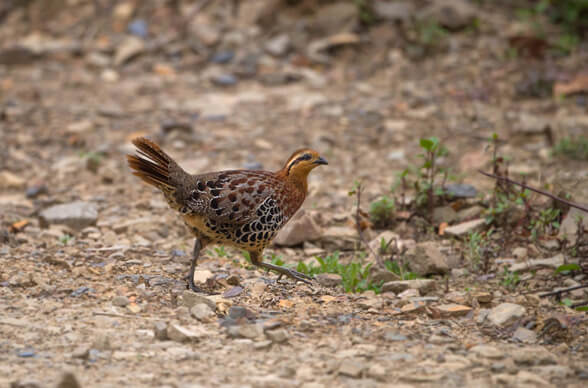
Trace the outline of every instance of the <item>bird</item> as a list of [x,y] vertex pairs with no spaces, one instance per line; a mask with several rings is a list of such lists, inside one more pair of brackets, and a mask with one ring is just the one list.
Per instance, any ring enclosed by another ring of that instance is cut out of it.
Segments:
[[154,142],[144,137],[139,137],[131,140],[138,152],[134,155],[127,155],[128,164],[133,174],[162,192],[169,206],[178,212],[195,238],[187,287],[195,292],[204,292],[194,284],[194,273],[202,248],[212,244],[221,244],[236,247],[248,252],[252,264],[260,268],[277,272],[279,281],[283,275],[298,281],[311,284],[312,277],[298,271],[262,261],[262,252],[271,242],[283,226],[289,221],[302,205],[307,195],[308,189],[307,177],[314,168],[329,164],[317,151],[303,147],[293,152],[281,169],[274,172],[261,170],[230,170],[197,174],[189,174]]

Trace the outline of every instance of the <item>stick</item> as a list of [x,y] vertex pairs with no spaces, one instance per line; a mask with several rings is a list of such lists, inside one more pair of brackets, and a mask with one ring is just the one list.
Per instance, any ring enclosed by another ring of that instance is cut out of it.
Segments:
[[527,184],[517,182],[506,177],[484,172],[485,171],[478,170],[478,172],[485,176],[493,178],[499,180],[505,181],[509,183],[514,184],[537,193],[548,197],[554,200],[583,211],[588,213],[588,207],[572,202],[556,196],[548,192],[528,186]]
[[580,285],[554,291],[547,293],[539,295],[539,297],[546,297],[556,295],[560,295],[567,292],[582,288],[584,288],[588,287],[588,284],[584,284],[586,285]]

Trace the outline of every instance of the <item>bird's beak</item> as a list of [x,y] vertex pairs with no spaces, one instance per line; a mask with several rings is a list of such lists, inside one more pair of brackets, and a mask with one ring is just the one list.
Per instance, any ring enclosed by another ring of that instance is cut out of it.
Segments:
[[320,157],[312,163],[315,163],[313,164],[322,165],[328,165],[328,164],[327,160],[322,157]]

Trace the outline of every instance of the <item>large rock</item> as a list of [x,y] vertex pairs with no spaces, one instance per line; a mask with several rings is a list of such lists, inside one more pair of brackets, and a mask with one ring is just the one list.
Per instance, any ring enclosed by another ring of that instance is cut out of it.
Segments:
[[444,253],[443,253],[439,244],[433,240],[416,244],[415,248],[410,248],[406,253],[406,261],[413,272],[423,276],[431,274],[444,274],[457,264]]
[[428,20],[433,21],[444,27],[453,30],[458,30],[466,27],[475,21],[476,14],[476,9],[471,3],[465,0],[445,0],[441,1],[434,1],[420,12],[417,17],[421,20]]
[[518,319],[524,316],[527,310],[523,306],[511,303],[502,303],[491,310],[488,316],[490,322],[497,326],[505,326],[511,324]]
[[436,288],[436,284],[435,280],[429,279],[416,279],[410,280],[395,281],[384,283],[382,287],[382,291],[385,292],[391,291],[397,294],[404,291],[408,289],[415,289],[419,290],[420,294],[423,295],[432,290]]
[[541,259],[533,259],[511,265],[509,269],[513,272],[517,271],[521,271],[534,270],[543,267],[549,267],[555,269],[564,264],[564,258],[563,254],[559,254],[551,258]]
[[0,189],[20,189],[24,187],[26,183],[24,179],[16,175],[9,171],[2,171],[0,174]]
[[275,244],[285,246],[293,246],[301,244],[306,241],[311,241],[316,240],[322,236],[322,230],[320,227],[314,220],[310,214],[301,210],[299,214],[287,224],[278,234],[274,241]]
[[[576,208],[571,208],[565,218],[562,222],[559,230],[559,234],[558,238],[562,240],[567,240],[570,245],[575,245],[577,240],[579,230],[578,226],[580,225],[583,227],[584,231],[588,231],[588,214]],[[581,218],[582,223],[577,222]]]
[[410,20],[416,9],[415,4],[411,1],[388,1],[381,0],[373,2],[373,8],[376,18],[397,22],[398,21],[402,22],[406,22]]
[[483,219],[477,219],[465,222],[445,228],[444,233],[447,235],[459,237],[465,236],[472,232],[480,230],[487,222]]
[[145,44],[143,40],[133,36],[129,36],[120,43],[116,50],[113,61],[114,65],[119,66],[129,61],[133,58],[144,52],[145,48]]
[[42,225],[46,227],[52,224],[62,224],[67,226],[74,230],[80,230],[86,227],[95,225],[97,221],[98,213],[96,205],[92,203],[81,201],[77,201],[71,203],[52,206],[42,211],[40,215],[40,221]]

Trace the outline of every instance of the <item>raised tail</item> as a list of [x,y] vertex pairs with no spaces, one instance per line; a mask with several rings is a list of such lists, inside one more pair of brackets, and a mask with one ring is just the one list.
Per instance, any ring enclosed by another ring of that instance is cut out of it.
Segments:
[[145,182],[158,188],[167,193],[173,192],[181,182],[182,178],[188,174],[178,166],[179,165],[155,143],[143,137],[139,137],[132,140],[132,143],[138,148],[138,155],[127,155],[128,163],[134,174],[140,178]]

